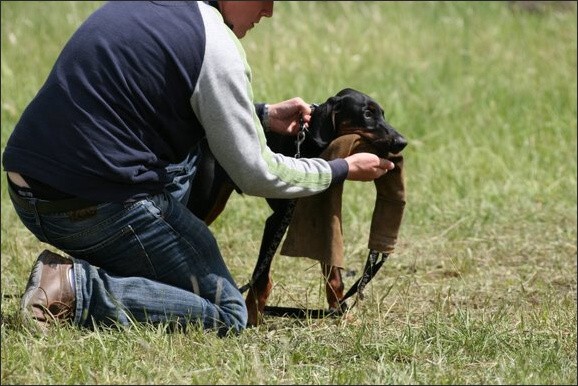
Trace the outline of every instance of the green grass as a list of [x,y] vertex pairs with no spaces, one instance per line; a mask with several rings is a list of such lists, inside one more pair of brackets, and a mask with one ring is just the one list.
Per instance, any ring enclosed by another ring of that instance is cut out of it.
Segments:
[[[42,338],[31,334],[17,322],[18,298],[2,297],[2,384],[564,384],[576,384],[577,220],[577,7],[547,7],[540,13],[512,9],[506,2],[277,2],[273,18],[263,20],[243,41],[253,71],[255,99],[273,102],[296,96],[319,103],[346,86],[356,88],[376,98],[385,108],[389,121],[410,140],[405,152],[407,206],[396,250],[366,290],[366,297],[344,319],[302,320],[268,317],[263,325],[235,337],[222,339],[205,332],[169,333],[161,327],[136,326],[122,331],[103,329],[90,332],[66,326]],[[1,74],[2,148],[25,106],[43,82],[61,48],[78,24],[99,4],[91,2],[1,2]],[[235,195],[213,228],[231,270],[240,284],[247,283],[257,256],[263,222],[270,213],[263,199]],[[34,258],[44,247],[20,224],[7,197],[2,174],[1,294],[21,294]],[[325,307],[319,266],[311,260],[278,256],[274,262],[272,305]],[[371,184],[347,182],[344,193],[343,220],[347,269],[360,271],[365,261],[374,192]],[[346,288],[355,278],[347,277]]]

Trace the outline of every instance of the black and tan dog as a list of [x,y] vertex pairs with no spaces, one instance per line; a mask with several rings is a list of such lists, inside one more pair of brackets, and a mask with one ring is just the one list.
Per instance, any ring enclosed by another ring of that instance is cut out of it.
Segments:
[[[366,94],[349,88],[341,91],[314,109],[305,137],[299,148],[300,156],[308,158],[319,156],[335,138],[349,134],[357,134],[370,141],[381,157],[401,152],[407,144],[405,138],[394,129],[384,118],[384,111],[378,103]],[[287,228],[294,202],[288,199],[266,199],[273,212],[265,224],[259,255],[246,300],[249,313],[249,325],[258,325],[272,286],[270,276],[271,260],[266,258],[276,251],[280,240]],[[222,212],[231,193],[236,190],[240,193],[224,170],[216,161],[205,142],[201,147],[202,155],[192,188],[197,194],[192,197],[188,204],[189,209],[208,224],[212,223],[217,216]],[[296,138],[267,132],[267,143],[271,150],[289,156],[296,155]],[[322,269],[327,280],[337,287],[342,286],[340,273],[336,270],[322,265]]]

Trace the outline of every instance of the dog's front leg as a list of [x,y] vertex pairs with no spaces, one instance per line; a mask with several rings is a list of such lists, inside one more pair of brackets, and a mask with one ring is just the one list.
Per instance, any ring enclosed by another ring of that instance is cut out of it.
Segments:
[[266,221],[263,233],[258,259],[253,272],[252,279],[252,285],[246,299],[246,303],[249,315],[248,322],[249,327],[261,324],[267,300],[271,292],[272,284],[270,273],[273,258],[289,224],[294,207],[295,202],[290,200],[282,199],[266,199],[273,212]]
[[344,284],[342,279],[341,270],[339,267],[325,264],[326,263],[321,262],[321,266],[322,270],[325,280],[325,284],[326,296],[329,307],[332,310],[343,311],[340,305],[340,301],[344,295]]
[[246,305],[248,312],[248,326],[253,327],[263,323],[263,315],[266,304],[272,288],[272,283],[269,275],[264,274],[250,287],[246,299]]

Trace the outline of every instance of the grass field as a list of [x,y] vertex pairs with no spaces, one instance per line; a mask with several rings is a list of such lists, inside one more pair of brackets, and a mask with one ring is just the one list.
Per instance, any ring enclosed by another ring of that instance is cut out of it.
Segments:
[[[2,344],[1,384],[577,384],[577,357],[577,17],[575,3],[531,13],[510,7],[509,2],[277,2],[273,19],[264,19],[243,41],[253,71],[255,99],[274,102],[299,95],[309,102],[321,102],[344,87],[354,87],[372,96],[385,107],[388,120],[410,140],[405,153],[407,204],[396,250],[366,290],[366,297],[343,319],[303,320],[269,317],[261,327],[249,329],[237,337],[221,339],[205,332],[169,333],[161,327],[135,326],[125,331],[102,329],[87,332],[68,326],[40,338],[30,333],[17,322],[18,295],[23,291],[32,263],[43,246],[20,223],[7,196],[4,173],[2,177],[1,238]],[[65,41],[99,2],[1,2],[1,149],[26,105],[40,87]],[[263,199],[235,195],[212,228],[238,284],[247,283],[257,257],[262,223],[270,213]],[[272,305],[325,307],[319,266],[312,260],[279,256],[274,261]],[[361,271],[365,260],[374,192],[372,184],[347,182],[344,190],[343,219],[347,269]],[[346,288],[356,278],[346,277]]]

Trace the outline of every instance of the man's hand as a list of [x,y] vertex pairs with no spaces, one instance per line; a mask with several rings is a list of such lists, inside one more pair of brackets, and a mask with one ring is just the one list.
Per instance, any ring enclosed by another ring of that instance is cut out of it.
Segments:
[[299,97],[295,97],[295,98],[274,104],[269,104],[269,122],[268,122],[270,130],[276,133],[284,135],[298,135],[300,119],[307,123],[311,120],[311,107]]
[[371,181],[380,177],[395,167],[394,163],[386,159],[380,158],[376,155],[371,153],[356,153],[345,158],[349,166],[349,171],[347,177],[348,180],[361,181]]

